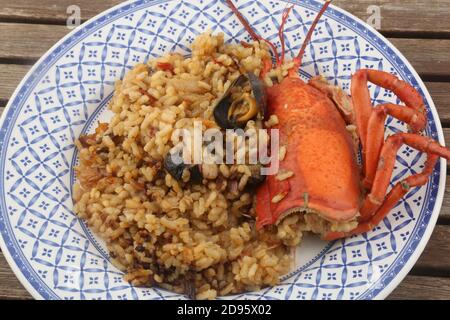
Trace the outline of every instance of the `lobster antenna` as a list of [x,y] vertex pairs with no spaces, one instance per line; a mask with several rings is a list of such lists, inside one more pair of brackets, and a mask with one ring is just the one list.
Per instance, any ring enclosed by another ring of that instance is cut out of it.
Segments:
[[266,39],[260,36],[256,33],[236,7],[231,0],[226,0],[226,2],[232,11],[236,16],[250,35],[254,41],[263,41],[269,45],[273,52],[274,53],[277,65],[280,63],[279,56],[276,47],[273,43]]
[[310,41],[312,37],[312,35],[315,29],[321,18],[333,0],[326,0],[324,5],[313,22],[306,37],[298,56],[297,56],[296,60],[296,64],[297,64],[299,68],[302,64],[302,60],[306,50],[306,48]]
[[285,46],[284,27],[286,22],[288,18],[290,13],[294,6],[290,6],[292,7],[287,7],[283,13],[282,20],[279,30],[279,37],[282,49],[281,54],[281,58],[279,62],[278,61],[278,65],[279,67],[282,63],[283,64],[285,56]]

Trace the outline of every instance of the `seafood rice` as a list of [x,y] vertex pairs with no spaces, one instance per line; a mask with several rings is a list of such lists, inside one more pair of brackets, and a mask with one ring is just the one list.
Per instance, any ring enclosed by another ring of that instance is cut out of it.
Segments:
[[[214,117],[214,108],[219,100],[241,74],[249,71],[259,76],[263,58],[271,57],[265,42],[225,44],[223,34],[203,33],[192,43],[192,55],[187,58],[177,54],[171,54],[137,65],[116,83],[114,96],[109,106],[114,115],[108,124],[100,123],[95,133],[80,137],[76,143],[79,150],[79,163],[76,168],[77,180],[74,186],[74,208],[78,216],[86,220],[91,229],[105,240],[114,264],[124,272],[126,280],[137,286],[156,286],[199,299],[213,299],[218,296],[256,290],[279,283],[280,276],[289,271],[292,257],[290,251],[301,242],[302,232],[311,231],[320,233],[323,228],[353,229],[354,223],[335,227],[318,216],[306,212],[302,215],[291,215],[275,226],[256,232],[254,193],[252,189],[252,166],[243,164],[201,164],[201,182],[195,184],[190,182],[189,173],[185,171],[179,180],[167,171],[165,161],[174,144],[173,133],[179,129],[191,130],[195,121],[201,121],[203,130],[217,126]],[[288,63],[269,72],[264,79],[266,85],[271,86],[273,81],[281,81],[293,63]],[[277,118],[263,119],[257,117],[247,122],[244,128],[264,128],[278,124]],[[279,180],[289,179],[294,173],[280,171]],[[280,159],[286,155],[286,146],[280,146]]]

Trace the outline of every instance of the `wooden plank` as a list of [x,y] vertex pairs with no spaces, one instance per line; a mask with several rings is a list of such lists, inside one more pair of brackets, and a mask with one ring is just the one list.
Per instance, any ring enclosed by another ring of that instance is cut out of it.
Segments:
[[[4,106],[14,91],[17,86],[30,68],[31,66],[27,65],[7,64],[0,64],[0,70],[3,70],[0,74],[0,82],[3,86],[0,86],[0,106]],[[450,83],[444,82],[426,82],[425,84],[429,91],[437,108],[440,119],[444,126],[450,126]],[[447,143],[450,147],[450,131],[446,131],[446,137],[448,137]]]
[[[0,64],[0,83],[2,84],[0,87],[0,103],[6,106],[6,102],[10,97],[21,80],[32,66],[27,65],[7,64]],[[425,82],[426,85],[430,93],[437,108],[439,116],[444,126],[450,126],[450,83],[442,82]]]
[[[405,32],[409,33],[414,32],[424,32],[435,33],[437,29],[441,33],[450,33],[450,26],[447,22],[450,9],[450,0],[432,0],[426,1],[404,0],[361,0],[357,1],[339,0],[335,0],[335,4],[361,18],[362,20],[367,21],[372,14],[371,6],[378,6],[382,17],[380,30],[383,32]],[[21,21],[36,22],[43,21],[51,23],[65,24],[68,16],[67,12],[67,8],[72,5],[76,5],[80,7],[81,11],[81,17],[83,21],[121,2],[120,0],[104,0],[100,1],[82,0],[42,0],[38,1],[20,0],[3,0],[0,9],[0,19],[4,21]]]
[[450,48],[450,40],[432,39],[406,39],[388,38],[400,52],[403,53],[408,60],[413,66],[417,72],[424,76],[431,77],[444,77],[450,75],[450,64],[448,63],[450,59],[448,52]]
[[426,82],[425,84],[434,102],[438,112],[439,117],[444,127],[445,126],[450,126],[450,82]]
[[2,64],[4,65],[0,65],[0,84],[1,82],[0,91],[0,103],[6,105],[6,101],[9,99],[20,82],[26,74],[31,67],[30,65]]
[[[440,214],[440,218],[444,221],[450,221],[450,170],[448,170],[448,174],[446,182],[446,186],[442,207]],[[450,147],[450,129],[445,127],[444,132],[446,140],[446,145]],[[3,112],[5,108],[1,107],[0,107],[0,117]],[[450,239],[450,232],[449,230],[448,239]],[[449,250],[449,255],[450,253],[450,248]]]
[[450,147],[450,128],[443,128],[444,135],[445,139],[445,144]]
[[[30,65],[6,64],[0,64],[0,83],[2,84],[0,87],[0,107],[5,106],[7,101],[10,97],[19,83],[31,67]],[[425,82],[426,85],[436,105],[440,118],[444,125],[450,125],[450,83],[444,82]],[[446,138],[446,142],[450,147],[450,130],[444,129]]]
[[63,26],[41,25],[33,24],[0,23],[0,43],[2,43],[2,49],[0,55],[0,59],[6,59],[24,61],[31,61],[36,60],[42,56],[47,50],[66,34],[70,31],[70,30]]
[[0,250],[0,299],[32,299],[31,295],[27,291],[21,284],[14,274],[10,268],[3,255]]
[[450,25],[448,22],[448,14],[450,11],[450,0],[431,0],[427,1],[407,0],[361,0],[357,1],[339,0],[335,0],[334,4],[350,12],[365,21],[373,15],[373,6],[379,7],[381,15],[381,32],[394,33],[423,33],[425,32],[434,33],[438,30],[441,33],[450,33]]
[[81,9],[81,18],[84,21],[122,2],[122,0],[104,0],[100,1],[84,0],[42,0],[38,1],[20,0],[2,0],[2,5],[0,9],[0,19],[7,21],[24,21],[35,22],[42,21],[54,23],[65,24],[69,15],[67,12],[69,7],[69,6],[76,5]]
[[[0,64],[0,83],[2,84],[0,87],[0,108],[5,106],[8,100],[21,80],[32,66],[27,65],[7,64]],[[444,126],[450,126],[450,83],[440,82],[425,82],[426,85],[436,105],[440,118]],[[444,128],[444,133],[446,141],[446,145],[450,147],[450,129]]]
[[448,300],[450,297],[450,278],[436,277],[410,276],[407,276],[404,280],[392,293],[388,298],[390,300],[438,300]]
[[[415,266],[416,269],[422,273],[424,272],[428,273],[449,274],[450,276],[450,242],[447,240],[450,239],[450,226],[446,225],[437,225],[423,253],[418,261]],[[448,209],[448,207],[444,209]]]
[[[0,83],[2,84],[0,87],[0,107],[5,106],[7,101],[10,97],[21,80],[32,66],[27,65],[7,64],[0,64]],[[450,83],[442,82],[425,82],[426,85],[434,101],[438,111],[439,116],[444,126],[450,126]],[[446,135],[450,138],[450,132],[446,132]]]
[[[440,215],[440,218],[447,222],[450,221],[450,176],[448,175],[447,174],[446,186],[442,207]],[[450,171],[448,167],[447,171],[449,175],[450,173]]]

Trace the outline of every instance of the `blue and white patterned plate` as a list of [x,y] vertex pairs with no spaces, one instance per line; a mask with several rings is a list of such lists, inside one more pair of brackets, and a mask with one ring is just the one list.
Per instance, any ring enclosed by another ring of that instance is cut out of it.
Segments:
[[[124,281],[121,272],[111,265],[103,245],[72,212],[71,186],[76,155],[73,141],[81,132],[90,130],[95,119],[108,117],[105,106],[111,96],[114,82],[121,77],[135,64],[168,52],[188,53],[188,46],[198,34],[210,28],[215,32],[224,32],[228,41],[249,40],[248,35],[223,1],[216,0],[178,1],[156,0],[138,0],[120,5],[94,18],[67,36],[51,49],[33,68],[18,87],[2,117],[0,140],[0,226],[2,251],[21,282],[36,298],[53,299],[177,299],[181,296],[155,288],[134,288]],[[426,186],[411,192],[373,232],[334,243],[324,243],[313,237],[308,237],[297,251],[295,267],[279,286],[232,297],[238,299],[384,299],[400,282],[412,267],[427,243],[440,211],[445,184],[446,164],[441,160]],[[414,85],[426,99],[429,120],[427,134],[443,143],[442,129],[432,100],[420,78],[408,62],[385,38],[356,18],[335,7],[331,7],[317,27],[303,65],[304,77],[321,74],[348,90],[352,73],[359,68],[374,68],[394,73]],[[263,36],[275,42],[285,2],[272,0],[238,0],[237,6]],[[316,0],[292,1],[296,6],[286,27],[288,54],[298,51],[307,30],[322,4]],[[393,182],[422,169],[425,157],[410,148],[403,148],[399,151]],[[374,103],[398,102],[391,92],[371,86]],[[404,125],[390,118],[387,124],[389,133],[407,129]]]

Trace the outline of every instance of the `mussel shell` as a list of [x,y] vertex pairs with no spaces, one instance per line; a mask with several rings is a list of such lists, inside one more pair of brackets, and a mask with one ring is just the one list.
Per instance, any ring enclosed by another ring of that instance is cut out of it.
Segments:
[[266,178],[266,176],[261,174],[262,165],[253,165],[251,166],[250,167],[251,175],[249,179],[248,180],[246,187],[249,189],[255,189],[265,182]]
[[164,161],[164,167],[169,174],[178,181],[181,182],[183,181],[183,174],[185,169],[188,169],[190,172],[190,182],[196,183],[200,183],[203,178],[200,169],[198,165],[188,165],[184,163],[182,158],[181,153],[169,152]]
[[201,183],[203,181],[203,177],[199,165],[194,165],[196,166],[191,166],[189,170],[190,170],[190,182],[197,184]]
[[186,166],[184,163],[180,153],[175,153],[169,152],[164,161],[164,167],[169,174],[178,181],[182,181],[182,179],[183,173],[186,168]]
[[268,102],[265,85],[264,85],[263,81],[258,78],[254,73],[247,73],[247,78],[248,78],[252,88],[253,95],[260,110],[260,114],[262,115],[263,119],[266,119],[268,115]]
[[215,121],[220,128],[225,129],[233,129],[235,128],[235,124],[230,122],[228,118],[228,110],[232,103],[232,100],[230,95],[224,95],[220,100],[215,107],[214,111],[214,115]]
[[245,75],[240,75],[230,86],[218,102],[214,108],[214,117],[217,124],[223,129],[236,129],[236,124],[231,122],[228,117],[229,112],[229,108],[231,107],[232,102],[231,92],[232,88],[237,86],[241,86],[245,83],[246,79]]
[[214,109],[214,117],[217,124],[223,129],[236,129],[245,127],[246,123],[241,123],[229,118],[229,110],[233,102],[231,94],[232,89],[239,86],[243,87],[246,83],[250,83],[252,89],[253,97],[255,98],[257,106],[261,115],[266,119],[267,113],[267,97],[264,84],[254,73],[241,74],[236,80],[235,80],[216,105]]
[[266,181],[266,176],[260,176],[256,177],[252,176],[248,179],[247,186],[248,188],[252,190],[257,188]]

